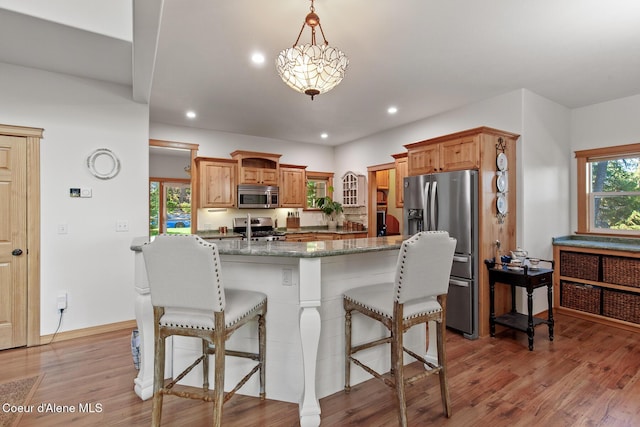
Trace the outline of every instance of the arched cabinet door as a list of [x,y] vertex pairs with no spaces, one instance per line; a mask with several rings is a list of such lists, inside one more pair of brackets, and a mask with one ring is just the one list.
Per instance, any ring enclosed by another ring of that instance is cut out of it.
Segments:
[[365,177],[366,176],[349,171],[342,176],[343,186],[343,206],[364,206],[365,204],[366,186]]

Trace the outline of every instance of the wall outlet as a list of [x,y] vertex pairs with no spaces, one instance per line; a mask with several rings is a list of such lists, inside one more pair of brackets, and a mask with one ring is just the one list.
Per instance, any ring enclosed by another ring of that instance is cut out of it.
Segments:
[[57,301],[57,309],[60,310],[65,310],[67,307],[67,293],[65,292],[61,292],[58,294]]
[[64,223],[62,224],[58,224],[57,230],[58,232],[58,234],[67,234],[68,232],[68,225]]
[[118,220],[116,223],[116,232],[128,232],[129,230],[129,228],[128,221],[124,220]]
[[292,269],[284,268],[282,271],[282,285],[285,286],[293,286]]

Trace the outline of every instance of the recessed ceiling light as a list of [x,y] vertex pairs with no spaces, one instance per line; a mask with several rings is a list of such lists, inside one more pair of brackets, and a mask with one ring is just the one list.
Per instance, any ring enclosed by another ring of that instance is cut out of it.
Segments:
[[196,118],[196,113],[193,111],[187,111],[186,113],[186,117],[190,119],[192,119]]
[[328,138],[328,134],[327,133],[323,133],[319,136],[321,136],[321,138],[326,139]]
[[254,64],[258,64],[259,65],[264,63],[265,62],[265,58],[263,54],[258,52],[257,52],[253,54],[252,53],[251,59]]
[[398,107],[392,106],[387,109],[388,114],[393,114],[397,113],[398,109],[396,108]]

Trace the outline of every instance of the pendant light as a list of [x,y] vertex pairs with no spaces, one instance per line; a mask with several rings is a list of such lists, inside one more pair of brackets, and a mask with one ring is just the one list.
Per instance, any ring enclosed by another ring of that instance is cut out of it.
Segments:
[[[311,0],[310,12],[306,17],[293,47],[282,50],[276,60],[276,68],[283,81],[292,89],[310,96],[312,101],[316,95],[328,92],[342,81],[349,61],[345,54],[338,48],[329,46],[325,36],[318,16],[315,12],[314,0]],[[297,45],[304,30],[306,24],[311,30],[311,44]],[[316,27],[319,28],[324,42],[320,45],[316,45]]]

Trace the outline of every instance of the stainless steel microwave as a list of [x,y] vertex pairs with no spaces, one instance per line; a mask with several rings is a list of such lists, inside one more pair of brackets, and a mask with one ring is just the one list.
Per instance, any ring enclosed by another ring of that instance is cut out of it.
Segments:
[[278,187],[274,186],[254,185],[237,185],[238,197],[238,208],[275,208],[279,207],[278,191]]

